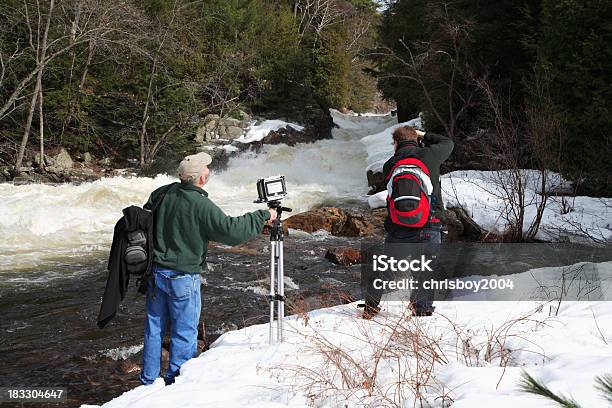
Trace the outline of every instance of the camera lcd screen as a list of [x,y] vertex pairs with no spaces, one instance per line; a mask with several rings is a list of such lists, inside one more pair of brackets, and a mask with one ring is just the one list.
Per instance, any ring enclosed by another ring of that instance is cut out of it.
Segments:
[[284,192],[282,180],[272,182],[266,184],[266,188],[268,195],[273,195]]

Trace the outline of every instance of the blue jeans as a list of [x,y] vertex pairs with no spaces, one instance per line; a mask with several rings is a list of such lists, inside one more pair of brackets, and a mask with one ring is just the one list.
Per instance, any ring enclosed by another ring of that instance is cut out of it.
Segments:
[[[197,355],[197,331],[201,309],[200,284],[199,274],[186,274],[154,265],[153,270],[153,278],[148,282],[148,288],[146,302],[146,319],[144,333],[143,367],[140,376],[141,382],[146,385],[154,382],[160,374],[162,340],[166,326],[169,322],[171,333],[171,340],[168,370],[164,378],[166,384],[171,384],[179,373],[181,365]],[[155,280],[154,287],[151,281]]]

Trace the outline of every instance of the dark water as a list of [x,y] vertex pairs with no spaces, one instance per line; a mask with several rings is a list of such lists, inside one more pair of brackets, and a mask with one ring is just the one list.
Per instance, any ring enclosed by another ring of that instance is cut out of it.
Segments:
[[[144,299],[132,286],[114,321],[103,329],[97,329],[96,320],[106,281],[106,253],[100,252],[94,254],[83,254],[82,262],[57,263],[49,267],[71,277],[53,279],[46,282],[42,277],[38,283],[4,283],[0,288],[0,386],[60,386],[68,388],[68,402],[58,405],[39,403],[30,406],[78,406],[82,404],[101,404],[138,385],[138,368],[134,365],[140,363],[140,353],[131,356],[126,360],[115,360],[104,355],[108,350],[141,345],[144,320]],[[212,341],[225,331],[267,321],[268,306],[263,294],[269,289],[269,241],[263,236],[237,249],[211,245],[209,258],[210,270],[205,275],[206,283],[202,291],[202,319],[205,323],[207,340]],[[285,275],[292,280],[286,284],[288,312],[343,303],[342,293],[359,294],[359,266],[345,267],[334,265],[324,259],[326,250],[335,246],[350,245],[358,246],[358,242],[344,238],[290,237],[285,241]],[[292,283],[299,286],[299,290],[291,290]]]

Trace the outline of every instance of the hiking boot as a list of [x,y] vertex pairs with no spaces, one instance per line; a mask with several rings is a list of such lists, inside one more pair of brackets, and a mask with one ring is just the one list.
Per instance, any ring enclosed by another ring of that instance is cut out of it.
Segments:
[[433,313],[435,309],[436,308],[432,306],[430,307],[426,307],[418,306],[416,302],[412,301],[410,301],[408,308],[409,308],[412,314],[412,316],[417,317],[421,317],[432,316]]

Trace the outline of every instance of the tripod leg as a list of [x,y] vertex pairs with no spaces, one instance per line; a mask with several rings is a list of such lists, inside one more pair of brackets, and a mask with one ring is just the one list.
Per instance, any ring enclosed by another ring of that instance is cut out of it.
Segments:
[[283,241],[279,241],[278,244],[279,257],[278,274],[278,291],[280,296],[282,300],[279,301],[278,312],[278,337],[280,342],[283,342],[284,338],[283,330],[284,310],[284,269],[283,246]]
[[272,241],[270,247],[271,260],[270,265],[270,289],[269,310],[270,314],[269,331],[269,343],[272,344],[273,342],[273,330],[274,316],[274,312],[275,280],[275,270],[276,242]]

